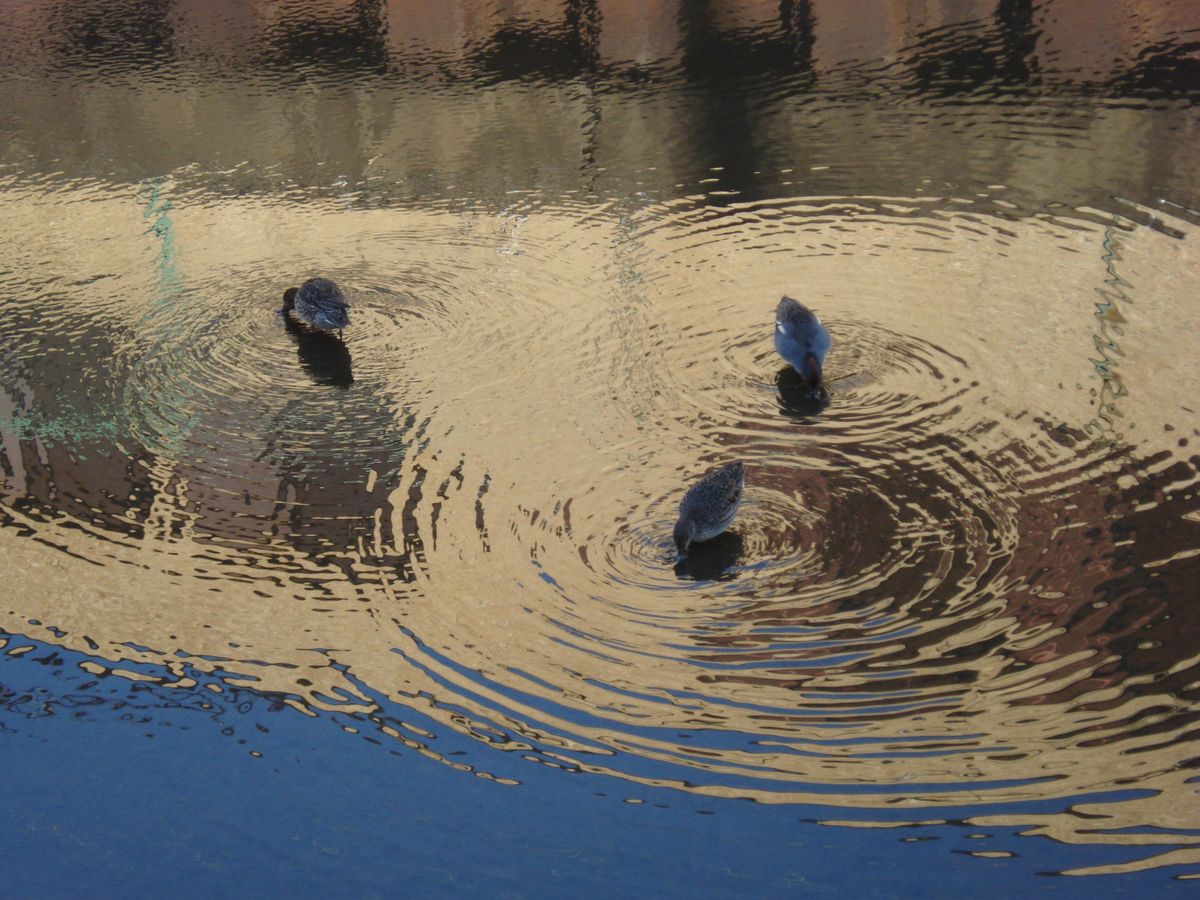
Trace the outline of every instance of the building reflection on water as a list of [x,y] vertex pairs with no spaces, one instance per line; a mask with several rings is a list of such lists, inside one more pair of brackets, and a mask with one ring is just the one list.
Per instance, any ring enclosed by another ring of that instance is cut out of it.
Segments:
[[[593,3],[445,4],[399,3],[28,4],[15,11],[5,30],[4,59],[46,73],[36,81],[11,82],[3,95],[20,139],[9,146],[7,161],[81,177],[132,179],[202,164],[206,186],[238,191],[343,191],[366,203],[416,197],[468,197],[501,205],[512,188],[673,193],[717,166],[725,188],[747,197],[769,196],[791,181],[805,194],[907,195],[929,183],[1017,185],[1069,205],[1103,205],[1113,193],[1145,202],[1164,195],[1194,206],[1195,160],[1185,149],[1196,124],[1181,101],[1200,93],[1200,74],[1187,44],[1176,38],[1199,24],[1191,7],[1071,0],[1048,7],[1015,0],[934,6],[881,0],[853,4],[790,1],[779,3]],[[854,164],[783,177],[838,158]],[[1053,135],[1074,152],[1049,152],[1044,140]],[[1082,180],[1068,170],[1087,165],[1095,177]],[[57,115],[47,120],[35,111],[53,105]]]

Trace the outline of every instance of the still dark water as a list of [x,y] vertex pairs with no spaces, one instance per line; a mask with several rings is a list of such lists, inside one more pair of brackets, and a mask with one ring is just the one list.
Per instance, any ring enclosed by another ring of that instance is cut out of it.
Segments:
[[[7,893],[674,895],[748,896],[1074,893],[1182,896],[1200,873],[1200,363],[1200,114],[1200,6],[1192,2],[515,2],[0,2],[0,630],[0,740]],[[738,458],[747,462],[747,502],[733,530],[673,568],[669,535],[681,490],[706,469]],[[773,307],[783,292],[814,306],[833,333],[828,407],[811,406],[772,348]],[[285,325],[277,311],[283,290],[316,273],[339,280],[354,307],[344,345]]]

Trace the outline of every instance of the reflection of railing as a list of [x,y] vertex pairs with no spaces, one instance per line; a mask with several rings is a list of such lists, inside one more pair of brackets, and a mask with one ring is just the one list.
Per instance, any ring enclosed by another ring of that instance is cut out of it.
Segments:
[[[139,324],[143,326],[151,325],[155,319],[170,316],[181,297],[183,278],[178,264],[174,225],[171,214],[175,206],[166,194],[168,186],[164,177],[143,180],[140,192],[144,201],[143,218],[151,222],[145,233],[159,242],[155,259],[157,286],[152,307]],[[153,405],[158,440],[173,448],[179,447],[191,431],[194,423],[190,417],[177,415],[176,411],[190,408],[186,399],[157,396],[152,399],[144,394],[132,395],[128,392],[147,382],[139,376],[126,382],[125,410],[131,410],[148,401]],[[161,329],[138,327],[139,334],[154,334],[149,346],[145,347],[134,364],[134,372],[140,372],[150,361],[159,359],[167,352],[169,343],[184,338],[168,329],[165,339]],[[175,383],[176,389],[183,393],[189,393],[193,388],[184,381]],[[146,438],[144,442],[149,448],[157,442]]]
[[1105,264],[1106,275],[1103,286],[1095,288],[1101,299],[1096,305],[1097,333],[1092,337],[1099,357],[1090,359],[1101,381],[1099,388],[1093,388],[1091,392],[1096,399],[1097,407],[1096,415],[1085,426],[1086,432],[1093,437],[1121,438],[1114,421],[1123,415],[1116,402],[1129,393],[1118,371],[1121,350],[1116,338],[1123,336],[1121,325],[1125,320],[1121,312],[1121,303],[1131,303],[1132,299],[1123,289],[1132,286],[1117,273],[1115,265],[1120,259],[1121,244],[1116,230],[1129,227],[1118,217],[1105,227],[1102,259]]
[[[882,63],[906,72],[905,80],[934,95],[972,93],[985,84],[1038,87],[1045,72],[1057,86],[1116,96],[1193,96],[1198,86],[1191,64],[1195,46],[1182,40],[1195,26],[1194,14],[1182,7],[1136,19],[1116,0],[1089,4],[1084,0],[1048,5],[1025,0],[997,0],[989,16],[986,2],[969,5],[976,17],[963,17],[963,4],[949,4],[947,11],[914,14],[901,2],[875,4],[885,17],[835,15],[834,4],[803,0],[745,3],[656,0],[642,5],[660,33],[642,16],[623,15],[612,0],[564,0],[526,5],[522,12],[496,10],[485,3],[427,4],[402,0],[334,0],[307,4],[246,3],[234,19],[211,19],[194,6],[169,0],[142,3],[91,0],[57,4],[28,52],[47,57],[56,68],[162,68],[182,61],[239,60],[255,69],[300,68],[306,71],[396,73],[415,75],[570,81],[598,73],[642,83],[649,72],[682,66],[689,77],[722,82],[756,72],[771,75],[787,69]],[[1061,58],[1064,39],[1075,53],[1090,47],[1115,48],[1086,69]],[[838,57],[838,44],[856,45],[877,44],[874,55]],[[642,52],[649,39],[655,50],[648,56]]]
[[155,306],[168,305],[179,292],[181,279],[177,261],[175,237],[171,215],[173,202],[164,196],[165,178],[145,179],[141,186],[147,197],[142,217],[152,221],[147,233],[152,233],[162,241],[157,260],[159,273],[160,290]]

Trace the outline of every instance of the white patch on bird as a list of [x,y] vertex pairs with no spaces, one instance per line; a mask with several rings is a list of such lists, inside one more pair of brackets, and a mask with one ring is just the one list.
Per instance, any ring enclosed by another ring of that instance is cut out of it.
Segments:
[[777,321],[777,329],[780,333],[784,333],[785,331],[784,327],[782,323],[782,322]]

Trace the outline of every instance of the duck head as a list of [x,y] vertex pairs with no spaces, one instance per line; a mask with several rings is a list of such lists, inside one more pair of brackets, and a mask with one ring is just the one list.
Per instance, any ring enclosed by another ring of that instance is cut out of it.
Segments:
[[801,374],[807,386],[810,398],[815,399],[822,399],[828,396],[823,380],[823,370],[821,362],[815,353],[810,351],[805,354],[803,370]]
[[678,554],[678,561],[686,557],[688,548],[696,534],[696,524],[690,517],[685,515],[678,520],[674,528],[674,540]]

